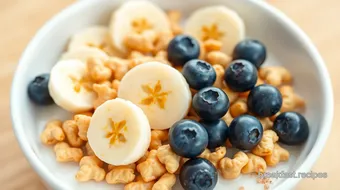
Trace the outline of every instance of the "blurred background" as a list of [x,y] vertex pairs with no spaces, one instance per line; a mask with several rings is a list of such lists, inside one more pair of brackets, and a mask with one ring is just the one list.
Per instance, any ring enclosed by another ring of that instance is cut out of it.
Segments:
[[[0,120],[1,124],[0,129],[0,189],[9,190],[21,189],[28,190],[41,190],[45,189],[38,176],[33,171],[24,157],[17,143],[11,127],[9,95],[12,77],[21,54],[28,43],[40,27],[48,20],[61,10],[76,0],[0,0],[0,33],[2,37],[0,39],[0,79],[1,83],[0,94]],[[334,93],[335,102],[335,110],[332,131],[325,148],[319,158],[312,171],[328,173],[328,179],[305,179],[300,182],[296,189],[335,189],[340,189],[339,176],[340,178],[340,153],[339,149],[340,141],[340,128],[336,126],[340,124],[340,118],[336,118],[340,111],[340,76],[339,72],[340,58],[339,46],[340,42],[340,27],[339,23],[340,15],[340,0],[266,0],[271,4],[285,13],[303,29],[312,40],[317,47],[324,59],[331,76]]]

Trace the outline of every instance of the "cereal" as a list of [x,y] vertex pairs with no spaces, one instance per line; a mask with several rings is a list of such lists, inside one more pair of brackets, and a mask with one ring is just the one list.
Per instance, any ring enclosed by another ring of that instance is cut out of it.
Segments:
[[126,60],[121,58],[115,57],[111,57],[110,59],[105,62],[105,66],[106,66],[112,70],[113,74],[115,79],[120,80],[122,79],[124,75],[128,72],[129,68],[129,60]]
[[299,95],[295,94],[294,90],[293,90],[292,86],[286,85],[283,86],[279,88],[282,96],[282,106],[280,111],[283,112],[291,111],[295,111],[297,110],[295,109],[302,108],[305,106],[305,102]]
[[134,173],[136,165],[134,164],[129,164],[131,165],[117,166],[109,165],[109,172],[107,173],[105,178],[107,183],[110,184],[126,184],[131,182],[135,179],[135,175]]
[[54,150],[56,155],[56,160],[59,162],[79,162],[83,156],[83,153],[81,149],[79,148],[74,148],[70,147],[67,143],[63,142],[59,142],[54,146]]
[[210,39],[208,40],[207,40],[203,42],[204,48],[206,52],[219,51],[221,51],[222,45],[223,45],[222,42],[218,41],[219,40]]
[[216,79],[214,84],[212,85],[218,88],[223,88],[224,86],[223,82],[224,80],[224,76],[225,70],[222,65],[216,64],[214,65],[213,66],[214,70],[215,68],[216,75]]
[[104,84],[94,84],[93,87],[94,90],[97,94],[97,99],[93,102],[94,108],[96,108],[100,106],[102,104],[108,100],[115,99],[117,96],[117,91]]
[[226,157],[221,160],[220,161],[218,166],[219,166],[218,170],[219,169],[223,178],[228,179],[233,179],[237,178],[240,174],[243,167],[247,164],[249,160],[247,154],[241,151],[239,151],[234,155],[233,159]]
[[75,177],[77,181],[83,182],[93,180],[97,182],[100,181],[104,180],[105,174],[106,173],[104,169],[102,168],[104,163],[95,156],[86,156],[81,159],[79,164],[80,166],[80,168]]
[[85,145],[86,155],[90,156],[94,156],[95,154],[88,142],[87,141]]
[[280,144],[275,143],[274,146],[273,150],[271,155],[268,155],[264,157],[265,160],[268,166],[273,166],[277,165],[280,161],[286,161],[288,160],[290,155],[288,151],[280,146],[278,145]]
[[148,157],[149,151],[146,151],[144,155],[136,162],[137,165],[145,161],[146,161],[146,160]]
[[181,14],[180,12],[175,10],[170,10],[172,11],[168,11],[167,14],[170,21],[171,29],[173,34],[176,35],[181,34],[183,31],[180,25],[179,24],[179,23],[181,19]]
[[205,149],[203,153],[200,155],[199,156],[199,157],[204,158],[208,160],[209,160],[216,168],[218,163],[226,154],[226,148],[224,147],[220,147],[216,148],[214,152],[212,152],[208,149]]
[[265,161],[262,157],[258,156],[255,155],[250,153],[246,153],[246,154],[248,157],[248,163],[242,168],[241,172],[245,174],[250,173],[262,173],[266,171],[267,166]]
[[234,118],[239,116],[243,114],[246,114],[248,111],[247,103],[246,102],[247,100],[243,98],[240,98],[234,102],[230,107],[229,110],[230,108],[230,113],[233,118],[234,116]]
[[125,184],[124,190],[152,190],[152,188],[155,183],[154,181],[146,182],[145,182],[141,176],[137,176],[137,180],[136,182],[132,182],[126,185]]
[[267,84],[270,84],[274,86],[279,86],[282,84],[292,83],[292,77],[289,71],[285,68],[281,66],[266,66],[268,67],[264,67],[260,68],[259,73],[259,77],[263,79]]
[[226,54],[220,51],[212,51],[206,54],[206,59],[210,64],[214,65],[218,64],[222,66],[224,67],[222,68],[226,68],[229,65],[232,60],[232,58]]
[[172,190],[172,187],[175,185],[176,181],[176,177],[175,175],[170,173],[167,173],[165,174],[153,185],[152,190]]
[[161,145],[162,147],[162,142],[168,140],[168,130],[152,130],[151,133],[151,140],[149,148],[150,150],[154,149],[157,150]]
[[267,130],[271,129],[273,126],[273,122],[269,119],[271,118],[265,117],[267,118],[258,118],[260,122],[263,127],[264,132],[266,130]]
[[115,78],[112,82],[112,86],[111,84],[112,88],[112,89],[116,90],[118,92],[119,87],[120,83],[120,81],[116,79]]
[[54,120],[47,123],[46,127],[42,133],[40,137],[42,142],[47,145],[52,145],[62,141],[65,139],[65,135],[63,130],[62,127],[62,122],[58,120]]
[[167,31],[163,31],[158,34],[157,38],[154,43],[155,43],[153,50],[153,53],[156,54],[161,51],[165,51],[167,48],[169,43],[172,39],[174,37],[172,33],[173,32]]
[[161,176],[166,172],[166,169],[158,159],[157,156],[157,150],[151,150],[148,155],[148,158],[143,162],[137,165],[137,170],[141,175],[143,179],[145,182],[149,182],[159,178]]
[[224,87],[222,89],[228,96],[230,104],[231,103],[232,103],[238,99],[239,93],[232,91],[228,86],[224,84]]
[[78,127],[76,123],[76,121],[72,120],[68,120],[63,123],[62,127],[65,133],[67,139],[69,143],[72,147],[81,147],[84,143],[84,142],[78,135],[79,131]]
[[231,116],[230,111],[230,110],[220,119],[222,119],[227,123],[228,127],[234,118]]
[[132,33],[126,36],[125,40],[124,38],[124,43],[125,45],[128,49],[138,51],[144,53],[148,53],[152,52],[155,48],[155,46],[154,44],[158,37],[157,33],[155,31],[151,30],[147,30],[140,34],[136,33]]
[[99,82],[106,81],[110,79],[112,75],[112,71],[104,65],[103,60],[102,60],[98,58],[91,58],[87,61],[87,65],[88,71],[91,77],[91,79],[97,82]]
[[164,145],[160,147],[159,147],[157,151],[157,157],[160,162],[165,165],[167,171],[172,174],[176,172],[178,169],[179,168],[180,156],[176,155],[171,149],[170,145]]
[[74,118],[75,121],[77,126],[78,126],[78,131],[79,129],[78,135],[82,140],[86,141],[88,140],[87,137],[87,131],[89,127],[91,119],[91,117],[89,116],[78,114],[80,115],[75,115]]

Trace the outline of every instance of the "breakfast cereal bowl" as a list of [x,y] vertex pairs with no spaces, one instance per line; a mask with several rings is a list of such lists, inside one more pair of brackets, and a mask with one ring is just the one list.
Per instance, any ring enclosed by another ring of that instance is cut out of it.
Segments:
[[[274,167],[269,168],[267,172],[284,171],[309,172],[324,147],[330,131],[333,113],[333,99],[330,79],[323,60],[314,46],[305,34],[290,20],[284,14],[262,1],[245,0],[241,1],[229,0],[189,0],[183,1],[177,0],[163,1],[151,0],[165,10],[179,10],[184,14],[184,18],[197,9],[201,7],[212,5],[224,5],[236,11],[244,21],[246,29],[246,36],[260,40],[267,46],[268,56],[264,65],[282,65],[290,71],[294,78],[294,88],[306,101],[307,106],[304,113],[310,127],[310,133],[307,142],[297,147],[285,147],[290,151],[291,156],[288,162],[283,162]],[[49,73],[54,64],[58,61],[68,42],[71,35],[91,25],[108,24],[112,12],[125,1],[121,0],[99,0],[95,1],[79,1],[62,11],[48,22],[37,34],[32,40],[23,54],[15,74],[11,94],[11,111],[14,131],[21,148],[29,162],[50,189],[123,189],[122,185],[109,185],[105,183],[88,182],[82,183],[76,181],[74,177],[79,167],[76,163],[57,163],[52,148],[43,145],[40,140],[40,135],[47,121],[53,119],[64,120],[71,117],[71,114],[54,105],[43,107],[36,106],[31,103],[27,95],[27,87],[30,81],[37,75],[43,73]],[[241,187],[248,189],[263,189],[263,184],[257,183],[255,175],[243,175],[233,180],[226,180],[220,177],[215,189],[237,189]],[[275,189],[292,189],[297,183],[300,178],[280,179],[273,179],[270,188]],[[173,189],[181,189],[178,182]]]

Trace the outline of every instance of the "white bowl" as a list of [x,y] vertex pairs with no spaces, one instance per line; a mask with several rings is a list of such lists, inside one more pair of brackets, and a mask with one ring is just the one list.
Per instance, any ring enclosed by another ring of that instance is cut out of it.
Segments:
[[[174,0],[168,1],[152,0],[165,9],[177,9],[182,11],[187,15],[202,6],[221,4],[236,10],[245,22],[247,36],[258,39],[265,44],[270,54],[265,64],[281,64],[290,70],[294,77],[294,88],[307,100],[307,108],[305,114],[310,126],[310,135],[308,141],[302,147],[288,147],[292,154],[289,162],[281,163],[269,171],[292,171],[305,172],[309,171],[321,152],[330,131],[333,113],[333,99],[330,79],[323,61],[318,52],[306,35],[290,20],[283,14],[274,8],[261,1],[244,0],[240,1],[234,0]],[[65,119],[71,116],[56,106],[38,107],[30,103],[26,91],[28,83],[37,75],[49,71],[64,50],[70,36],[83,28],[96,24],[107,24],[111,13],[123,0],[100,0],[77,2],[60,13],[48,22],[37,34],[32,40],[23,55],[16,72],[11,93],[11,109],[14,131],[24,154],[32,166],[51,189],[112,189],[112,186],[92,182],[84,183],[79,183],[73,178],[78,168],[77,164],[56,163],[52,148],[42,145],[39,136],[43,129],[46,122],[51,119]],[[263,185],[257,184],[254,176],[245,175],[235,180],[224,180],[220,177],[219,183],[215,189],[238,189],[241,185],[248,189],[263,189]],[[274,179],[271,188],[276,189],[292,189],[300,179],[295,179]],[[114,186],[114,189],[121,189],[122,186]],[[181,188],[177,185],[175,189]]]

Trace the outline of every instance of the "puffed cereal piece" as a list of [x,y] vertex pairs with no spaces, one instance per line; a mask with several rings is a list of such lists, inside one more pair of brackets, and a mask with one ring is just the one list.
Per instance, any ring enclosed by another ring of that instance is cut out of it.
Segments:
[[292,81],[292,76],[289,71],[285,68],[281,66],[269,66],[265,67],[261,67],[259,70],[259,77],[263,79],[266,83],[277,87],[278,86],[282,85],[280,84],[291,83]]
[[300,96],[295,93],[293,87],[288,85],[285,85],[279,88],[282,96],[282,106],[280,110],[281,112],[294,111],[298,108],[302,108],[305,106],[305,102]]
[[169,62],[167,56],[168,58],[168,54],[167,51],[163,50],[159,50],[161,51],[158,51],[154,58],[154,61],[157,61],[171,66],[173,65]]
[[110,184],[126,184],[131,182],[135,179],[135,175],[134,173],[136,166],[135,164],[129,164],[131,165],[116,166],[110,165],[108,166],[109,172],[107,173],[105,178],[107,183]]
[[86,155],[89,156],[95,156],[95,154],[93,150],[87,141],[85,145]]
[[213,67],[216,73],[216,79],[214,84],[212,85],[218,88],[222,88],[221,89],[224,87],[224,83],[223,85],[225,70],[222,65],[217,64],[213,65]]
[[276,144],[275,142],[274,147],[272,154],[270,155],[265,156],[264,158],[268,166],[273,166],[277,165],[280,161],[287,161],[289,159],[290,155],[290,154],[287,150],[283,148],[277,143]]
[[272,130],[267,130],[263,132],[263,136],[261,140],[258,145],[255,146],[253,150],[252,148],[252,153],[258,156],[265,156],[270,155],[273,153],[274,145],[279,139],[278,135]]
[[258,119],[260,122],[262,126],[264,131],[267,130],[272,129],[273,126],[273,122],[271,121],[269,117],[265,117],[267,118],[258,118]]
[[155,43],[155,45],[153,50],[153,54],[157,54],[159,51],[163,51],[167,50],[168,45],[173,38],[174,37],[171,31],[161,31],[163,32],[159,32],[156,40],[154,43]]
[[248,163],[248,157],[245,152],[239,151],[234,155],[233,159],[226,157],[222,159],[221,159],[218,165],[219,166],[218,168],[221,173],[222,177],[226,179],[233,179],[237,178],[240,174],[241,173],[241,169]]
[[248,163],[243,167],[241,171],[243,174],[254,173],[262,173],[266,171],[267,166],[265,161],[262,157],[254,155],[255,154],[250,153],[246,153],[246,154],[248,157]]
[[157,156],[157,150],[151,150],[148,155],[148,156],[147,160],[137,165],[137,170],[141,175],[143,179],[145,182],[149,182],[159,178],[161,176],[165,173],[166,173],[166,169],[158,159]]
[[46,127],[40,136],[42,142],[47,145],[52,145],[62,141],[65,139],[65,135],[63,130],[62,127],[62,122],[59,120],[52,120],[54,121],[49,121],[46,125]]
[[225,68],[231,63],[232,59],[230,56],[220,51],[212,51],[206,54],[206,58],[207,62],[208,62],[213,65],[214,65],[218,64],[223,66],[223,68]]
[[138,51],[144,53],[148,53],[153,52],[155,47],[154,44],[157,39],[158,36],[156,32],[152,30],[147,30],[140,34],[138,33],[133,33],[129,34],[125,37],[124,42],[125,45],[128,49]]
[[200,41],[199,42],[200,48],[200,52],[199,59],[204,60],[205,60],[206,56],[206,50],[205,52],[204,42]]
[[111,88],[104,84],[95,84],[93,85],[93,89],[97,94],[97,98],[93,103],[94,108],[96,108],[100,106],[102,104],[108,100],[111,100],[116,98],[117,96],[117,92],[116,90]]
[[65,133],[67,139],[69,143],[72,147],[81,147],[84,143],[84,142],[78,135],[79,131],[78,127],[76,123],[76,121],[72,120],[68,120],[63,123],[62,127]]
[[85,112],[77,113],[73,115],[73,120],[75,116],[80,115],[91,116],[92,118],[93,112],[89,111]]
[[87,68],[92,80],[99,82],[106,81],[110,79],[112,75],[112,73],[111,69],[106,67],[104,64],[103,60],[102,60],[98,58],[89,58],[87,62]]
[[230,111],[230,110],[220,119],[222,119],[227,123],[228,127],[234,118],[231,116]]
[[181,156],[179,156],[173,152],[169,144],[168,145],[164,145],[159,147],[157,151],[157,157],[160,162],[165,165],[167,171],[172,174],[176,172],[179,167],[180,157]]
[[215,150],[215,152],[211,152],[209,149],[205,149],[203,153],[200,155],[199,156],[199,157],[204,158],[208,160],[216,167],[217,167],[218,162],[223,158],[225,157],[227,150],[226,152],[226,147],[217,147]]
[[222,45],[223,45],[221,41],[216,40],[212,39],[208,39],[210,40],[207,40],[203,42],[204,48],[206,52],[219,51],[221,51]]
[[151,150],[155,149],[156,151],[161,145],[162,147],[162,142],[167,141],[168,139],[168,130],[152,130],[151,133],[151,140],[149,148]]
[[173,174],[169,173],[165,173],[161,178],[160,176],[160,179],[153,185],[152,190],[172,190],[172,187],[175,185],[176,181],[176,176]]
[[120,80],[122,79],[125,74],[129,71],[129,66],[130,62],[131,61],[116,57],[111,57],[105,62],[105,66],[106,66],[112,70],[113,74],[115,79]]
[[149,151],[146,151],[144,155],[136,162],[137,165],[145,161],[146,161],[146,160],[148,157]]
[[247,113],[248,112],[247,99],[243,98],[240,98],[238,99],[231,105],[229,111],[230,109],[230,113],[234,118]]
[[182,16],[180,11],[172,10],[168,11],[167,14],[169,19],[172,32],[174,35],[178,35],[183,33],[183,29],[181,28],[180,23],[179,25]]
[[142,56],[144,57],[139,57],[131,59],[129,63],[129,67],[127,68],[131,69],[134,68],[134,67],[147,62],[154,61],[154,58],[150,56]]
[[58,142],[54,147],[54,151],[56,155],[56,160],[59,162],[79,162],[83,156],[83,152],[82,151],[80,148],[74,148],[70,147],[70,145],[65,142]]
[[137,176],[136,179],[137,179],[136,182],[132,182],[126,185],[125,184],[124,190],[152,190],[152,188],[155,183],[154,181],[146,182],[143,180],[141,176]]
[[116,79],[115,78],[112,82],[112,88],[118,92],[119,87],[120,83],[120,81]]
[[81,167],[80,168],[75,177],[77,181],[83,182],[93,180],[97,182],[104,180],[106,172],[105,171],[102,167],[103,167],[103,162],[96,157],[97,156],[84,156],[80,161],[79,166]]
[[230,104],[231,103],[235,102],[238,98],[239,97],[239,93],[232,91],[228,86],[224,84],[224,87],[222,89],[228,96]]
[[86,141],[88,140],[87,137],[87,132],[90,124],[91,118],[92,117],[88,116],[79,114],[77,115],[75,115],[74,118],[75,121],[77,126],[78,126],[78,135],[82,140]]

